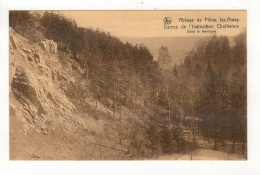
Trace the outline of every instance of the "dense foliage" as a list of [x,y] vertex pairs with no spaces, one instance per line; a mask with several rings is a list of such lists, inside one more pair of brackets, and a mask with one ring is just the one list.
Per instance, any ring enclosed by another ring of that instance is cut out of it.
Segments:
[[231,47],[230,40],[226,37],[220,37],[214,36],[207,42],[202,44],[188,54],[183,64],[174,67],[171,72],[164,72],[164,76],[172,78],[164,83],[166,88],[168,83],[170,86],[170,90],[164,89],[159,90],[166,96],[161,103],[166,105],[170,101],[172,105],[167,107],[172,110],[171,112],[173,117],[180,116],[187,119],[190,126],[194,125],[196,122],[196,126],[204,137],[205,138],[212,138],[215,142],[215,149],[217,149],[217,142],[221,142],[223,143],[228,140],[233,142],[233,150],[235,142],[243,143],[242,152],[246,150],[245,146],[247,135],[246,123],[247,119],[246,71],[246,33],[241,33],[241,34],[233,38],[234,42]]

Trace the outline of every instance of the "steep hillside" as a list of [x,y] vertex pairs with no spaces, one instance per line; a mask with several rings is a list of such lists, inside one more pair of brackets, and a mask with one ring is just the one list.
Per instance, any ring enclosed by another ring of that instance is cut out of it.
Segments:
[[122,106],[121,112],[116,114],[113,121],[113,112],[107,107],[100,102],[93,99],[93,96],[89,90],[89,81],[84,78],[86,73],[75,60],[71,59],[72,54],[65,54],[62,52],[58,52],[54,41],[47,40],[37,43],[33,43],[18,34],[10,27],[10,78],[9,82],[10,98],[10,158],[13,159],[110,159],[127,159],[134,155],[133,150],[129,150],[131,140],[127,136],[132,134],[132,129],[137,126],[141,133],[140,126],[146,120],[143,116],[141,121],[138,117],[129,117],[130,110]]

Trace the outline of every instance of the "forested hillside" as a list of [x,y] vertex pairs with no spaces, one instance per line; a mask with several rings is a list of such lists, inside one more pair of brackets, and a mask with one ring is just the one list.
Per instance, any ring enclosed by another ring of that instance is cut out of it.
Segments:
[[176,66],[170,71],[164,72],[164,76],[172,77],[167,79],[168,83],[165,86],[169,85],[170,93],[167,89],[164,96],[162,91],[160,96],[164,97],[163,104],[168,104],[168,110],[175,116],[181,115],[183,120],[185,117],[191,126],[195,126],[199,134],[203,135],[204,138],[210,138],[214,139],[214,149],[218,149],[218,143],[222,143],[223,146],[227,140],[228,140],[233,142],[232,149],[233,152],[235,148],[235,143],[242,143],[242,152],[246,151],[246,147],[247,130],[246,126],[247,117],[247,113],[246,68],[246,34],[242,33],[234,38],[234,46],[230,46],[230,42],[226,36],[219,37],[213,36],[210,40],[205,43],[200,45],[189,53],[186,57],[183,64]]
[[[100,128],[76,131],[76,133],[85,133],[72,139],[86,141],[90,134],[99,141],[92,144],[98,156],[92,159],[133,159],[155,158],[161,155],[176,153],[188,153],[192,155],[196,149],[203,148],[219,150],[236,153],[246,153],[247,134],[246,83],[246,32],[233,38],[235,44],[231,45],[227,36],[214,36],[200,44],[188,53],[183,63],[179,65],[169,66],[170,55],[167,47],[162,46],[159,53],[159,57],[155,59],[151,53],[145,45],[134,45],[122,42],[116,37],[99,29],[78,27],[75,21],[55,12],[34,13],[22,11],[10,11],[10,26],[18,33],[25,38],[24,43],[29,43],[33,46],[45,40],[52,40],[57,44],[58,52],[53,59],[58,61],[57,65],[63,65],[58,73],[61,77],[66,75],[75,81],[51,80],[61,91],[75,107],[69,117],[87,114],[87,118],[80,117],[87,123],[89,118],[93,118]],[[115,150],[119,153],[105,157],[103,148],[110,150]],[[47,64],[48,59],[52,59],[52,54],[46,59],[46,64],[51,69],[55,67],[55,62]],[[74,67],[74,72],[66,71],[69,64],[80,65]],[[83,149],[84,159],[92,158],[86,150]],[[214,142],[213,147],[208,143]],[[59,156],[52,159],[61,159]],[[167,65],[166,69],[161,65]],[[55,128],[51,132],[56,133]]]

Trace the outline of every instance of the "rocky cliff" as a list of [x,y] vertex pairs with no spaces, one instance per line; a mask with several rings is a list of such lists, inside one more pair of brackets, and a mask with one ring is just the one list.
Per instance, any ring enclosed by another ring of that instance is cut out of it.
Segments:
[[[33,43],[18,34],[11,28],[9,28],[10,32],[9,43],[10,54],[9,67],[10,129],[10,159],[105,159],[106,155],[110,158],[114,156],[116,159],[126,155],[122,155],[123,149],[118,147],[115,143],[104,140],[102,133],[106,132],[106,138],[112,139],[116,135],[121,135],[117,131],[129,120],[123,112],[128,113],[127,109],[122,109],[122,121],[120,117],[120,122],[112,121],[111,111],[101,103],[94,101],[88,89],[88,81],[85,74],[86,70],[80,67],[78,63],[71,58],[71,54],[62,53],[57,51],[57,44],[53,41],[45,39],[37,43]],[[111,149],[101,152],[97,143],[100,143],[100,138],[104,144],[110,145]],[[121,133],[129,129],[124,128]],[[118,151],[111,152],[113,149]],[[97,102],[99,106],[95,106]],[[125,143],[129,142],[125,140]]]

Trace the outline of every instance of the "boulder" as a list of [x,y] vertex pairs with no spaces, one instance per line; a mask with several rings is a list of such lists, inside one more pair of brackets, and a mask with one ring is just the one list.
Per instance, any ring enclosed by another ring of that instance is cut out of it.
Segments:
[[43,50],[47,52],[48,50],[46,44],[46,42],[45,41],[41,41],[39,44]]
[[37,53],[35,53],[33,57],[35,62],[35,63],[39,64],[41,62],[40,57],[41,56]]
[[46,120],[46,116],[42,114],[39,115],[41,116],[39,116],[42,121],[45,121]]
[[52,72],[52,78],[53,80],[57,80],[57,73],[54,69]]
[[72,70],[73,69],[81,73],[82,75],[84,73],[84,69],[82,69],[79,65],[73,64],[72,66]]
[[49,71],[48,67],[43,65],[44,64],[39,63],[38,65],[40,70],[44,75],[49,76]]
[[62,76],[60,72],[58,70],[57,75],[57,80],[60,81],[62,80]]
[[50,46],[50,52],[53,53],[57,53],[57,43],[56,43],[52,40],[50,40],[51,45],[50,43],[51,48]]
[[27,57],[28,61],[33,62],[34,60],[31,55],[28,55]]
[[22,49],[25,53],[30,54],[31,52],[31,51],[25,48],[22,48]]
[[56,44],[53,40],[49,40],[45,39],[46,40],[42,40],[39,44],[42,48],[42,49],[48,53],[54,54],[57,53],[57,42]]

